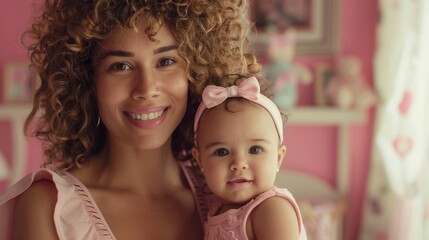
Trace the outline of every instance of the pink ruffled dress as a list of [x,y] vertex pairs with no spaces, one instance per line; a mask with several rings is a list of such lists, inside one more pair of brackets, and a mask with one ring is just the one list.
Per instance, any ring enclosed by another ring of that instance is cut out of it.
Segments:
[[[0,239],[4,240],[12,238],[11,234],[16,198],[27,189],[35,182],[42,180],[48,180],[53,182],[57,188],[58,194],[53,218],[59,239],[63,240],[84,240],[99,239],[112,240],[116,239],[91,195],[86,187],[77,179],[72,175],[66,171],[55,171],[47,169],[39,169],[23,178],[0,196]],[[180,164],[192,190],[202,223],[206,222],[209,201],[212,201],[213,195],[207,190],[203,175],[199,171],[199,169],[194,166],[189,162],[182,162]]]
[[[246,232],[246,222],[250,214],[254,208],[267,199],[276,196],[282,197],[293,205],[299,222],[300,234],[299,240],[306,240],[307,238],[301,215],[297,204],[291,193],[287,189],[275,187],[259,195],[254,199],[253,199],[245,205],[237,209],[231,209],[221,214],[213,216],[209,215],[205,227],[205,240],[216,240],[220,239],[229,240],[247,240],[248,238]],[[220,206],[220,203],[213,203],[213,206],[210,212],[217,212]]]

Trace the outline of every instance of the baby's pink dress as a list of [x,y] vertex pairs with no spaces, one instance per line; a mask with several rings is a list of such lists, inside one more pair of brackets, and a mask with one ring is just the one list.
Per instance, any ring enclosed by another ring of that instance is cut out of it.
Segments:
[[[88,190],[81,182],[72,175],[66,171],[54,171],[46,169],[39,169],[23,178],[0,196],[0,240],[12,239],[11,234],[16,197],[30,187],[32,183],[41,180],[48,180],[54,183],[58,191],[57,200],[53,217],[56,229],[59,239],[63,240],[78,240],[107,239],[112,240],[116,239],[113,234]],[[196,167],[191,165],[190,162],[181,162],[182,169],[186,176],[193,193],[202,223],[205,222],[208,210],[207,205],[211,197],[205,189],[206,187],[203,176]]]
[[[292,195],[287,189],[275,187],[259,195],[254,199],[253,199],[245,205],[237,209],[231,209],[221,214],[214,216],[209,215],[205,227],[205,240],[216,240],[220,239],[231,240],[247,240],[248,238],[246,232],[246,222],[250,214],[254,208],[267,199],[275,196],[279,196],[284,198],[292,204],[295,210],[299,222],[300,234],[299,240],[307,240],[306,233],[298,206]],[[219,209],[220,205],[219,203],[214,203],[210,212],[215,212]]]

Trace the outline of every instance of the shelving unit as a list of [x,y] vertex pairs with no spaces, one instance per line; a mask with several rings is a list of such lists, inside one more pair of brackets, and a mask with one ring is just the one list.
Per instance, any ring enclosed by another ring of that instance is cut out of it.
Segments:
[[288,123],[294,124],[317,125],[344,125],[364,123],[367,121],[367,116],[366,112],[353,110],[342,110],[334,108],[324,107],[302,107],[295,109],[284,112],[288,115]]
[[21,117],[25,118],[30,112],[33,105],[26,103],[17,103],[15,104],[0,104],[0,119],[23,118]]
[[364,124],[367,120],[367,111],[345,110],[329,107],[300,107],[292,110],[282,110],[288,117],[287,124],[294,125],[308,125],[323,126],[330,125],[338,127],[337,136],[337,154],[336,152],[337,160],[336,181],[337,185],[336,187],[339,193],[344,195],[348,195],[349,177],[349,127],[353,124]]
[[32,109],[30,104],[18,104],[0,104],[0,121],[10,121],[12,138],[11,140],[12,144],[12,155],[14,159],[13,165],[7,170],[9,174],[9,185],[15,182],[21,178],[25,174],[26,161],[26,157],[27,142],[23,130],[25,119]]

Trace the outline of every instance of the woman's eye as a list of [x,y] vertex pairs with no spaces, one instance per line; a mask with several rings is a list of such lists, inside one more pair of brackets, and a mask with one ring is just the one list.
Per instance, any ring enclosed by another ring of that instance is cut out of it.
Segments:
[[257,146],[253,146],[249,149],[249,153],[252,154],[257,154],[261,153],[263,149],[261,148],[263,147]]
[[166,59],[162,59],[159,61],[159,65],[162,66],[168,66],[174,64],[176,61],[172,59],[168,58],[164,58]]
[[215,155],[220,156],[225,156],[229,154],[229,151],[228,150],[224,148],[219,148],[221,149],[218,149],[215,151]]
[[128,64],[124,63],[116,63],[111,65],[111,69],[115,71],[122,71],[129,70],[131,68]]

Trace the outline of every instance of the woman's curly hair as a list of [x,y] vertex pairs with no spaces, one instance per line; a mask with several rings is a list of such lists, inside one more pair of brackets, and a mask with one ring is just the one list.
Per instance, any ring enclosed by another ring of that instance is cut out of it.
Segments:
[[[99,124],[99,118],[95,94],[93,58],[100,43],[117,27],[133,28],[138,32],[137,23],[142,18],[151,24],[144,32],[152,39],[161,24],[166,24],[179,44],[178,49],[180,56],[184,58],[187,64],[189,84],[188,108],[182,122],[173,134],[172,149],[177,158],[180,153],[192,147],[192,123],[196,107],[200,99],[200,92],[206,84],[224,84],[228,75],[237,73],[256,74],[261,70],[253,55],[246,53],[246,36],[251,27],[248,17],[248,2],[244,0],[66,0],[45,0],[42,12],[34,21],[30,29],[23,34],[22,41],[27,48],[32,65],[40,77],[41,82],[34,98],[33,109],[26,121],[25,127],[27,131],[31,128],[34,135],[43,141],[44,153],[44,166],[67,168],[82,164],[101,149],[105,142],[106,130],[103,124]],[[33,120],[38,120],[35,128],[30,127]]]

